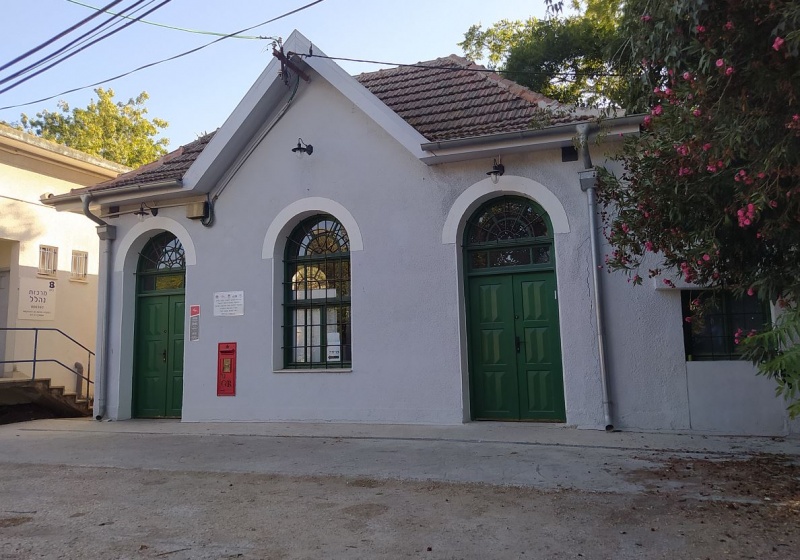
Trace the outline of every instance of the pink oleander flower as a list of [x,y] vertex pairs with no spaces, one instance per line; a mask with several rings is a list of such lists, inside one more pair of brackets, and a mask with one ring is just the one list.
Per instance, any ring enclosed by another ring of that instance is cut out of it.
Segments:
[[772,48],[777,51],[779,51],[784,43],[785,43],[785,40],[779,36],[778,36],[773,43]]
[[703,260],[704,261],[709,262],[711,258],[709,254],[704,254],[702,258]]
[[702,25],[698,25],[697,27],[696,25],[696,31],[699,33],[703,33],[706,31],[706,27]]
[[733,67],[727,67],[725,71],[725,75],[730,76],[734,71]]
[[652,121],[652,117],[650,115],[646,115],[643,120],[643,124],[646,126],[648,126],[650,125]]
[[648,22],[652,20],[652,17],[649,15],[644,15],[640,17],[640,20],[644,22]]
[[712,144],[710,143],[705,143],[702,147],[703,151],[708,151],[712,148]]
[[645,247],[647,251],[653,251],[653,243],[650,241],[646,241],[645,243]]
[[690,72],[687,71],[683,73],[683,76],[684,80],[688,81],[691,80],[692,77]]
[[717,59],[716,63],[715,63],[718,68],[724,67],[725,63],[724,59],[720,58],[721,59]]
[[699,117],[702,115],[702,111],[700,109],[696,109],[692,111],[693,116],[698,117]]
[[748,296],[752,296],[756,293],[753,287],[749,287],[751,288],[748,288],[747,293]]
[[652,109],[651,113],[656,116],[661,115],[663,110],[662,106],[661,105],[657,105]]
[[722,27],[726,30],[732,30],[734,27],[734,25],[732,21],[729,21]]

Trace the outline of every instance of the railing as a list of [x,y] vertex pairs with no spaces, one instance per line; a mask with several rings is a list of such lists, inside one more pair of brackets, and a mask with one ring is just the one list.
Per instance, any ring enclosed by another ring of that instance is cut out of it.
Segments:
[[[90,386],[94,383],[91,378],[91,366],[92,358],[96,355],[91,350],[70,336],[59,329],[53,328],[25,328],[10,327],[6,328],[0,328],[0,334],[9,331],[17,332],[21,331],[34,333],[33,348],[33,359],[28,359],[0,360],[0,366],[7,364],[17,364],[28,363],[32,364],[32,371],[31,380],[36,380],[37,363],[55,363],[70,372],[76,376],[76,394],[79,399],[84,396],[88,399],[91,393]],[[70,367],[59,360],[51,358],[38,358],[39,346],[39,336],[40,332],[54,332],[59,334],[87,353],[86,368],[85,376],[81,363],[76,362],[74,366]],[[83,396],[83,382],[86,381],[86,394]]]

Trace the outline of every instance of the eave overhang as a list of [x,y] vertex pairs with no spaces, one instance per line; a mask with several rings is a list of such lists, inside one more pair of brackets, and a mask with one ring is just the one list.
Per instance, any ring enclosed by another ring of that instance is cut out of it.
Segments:
[[99,190],[84,189],[58,195],[42,195],[39,200],[47,206],[51,206],[61,211],[83,212],[81,196],[88,195],[93,205],[111,205],[136,203],[148,201],[155,201],[172,200],[186,197],[186,193],[182,189],[183,184],[181,180],[172,180],[148,183],[123,185],[119,187]]
[[428,165],[470,160],[507,154],[545,150],[576,145],[578,127],[588,126],[589,141],[602,140],[608,138],[619,138],[634,134],[638,134],[644,115],[632,115],[622,117],[610,118],[599,121],[582,121],[528,130],[475,137],[422,143],[421,148],[426,154],[419,159]]

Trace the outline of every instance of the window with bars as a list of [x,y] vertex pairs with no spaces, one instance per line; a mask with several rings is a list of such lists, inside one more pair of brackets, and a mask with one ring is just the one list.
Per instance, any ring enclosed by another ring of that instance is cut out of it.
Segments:
[[87,279],[88,271],[88,253],[83,251],[72,251],[71,271],[70,278],[71,280],[80,281],[84,281]]
[[301,222],[293,231],[288,239],[285,257],[284,307],[285,311],[285,367],[290,368],[341,368],[350,366],[352,360],[351,331],[349,239],[343,226],[331,215],[317,215]]
[[57,275],[58,265],[58,247],[41,245],[39,247],[39,259],[38,274],[45,276],[54,277]]
[[[738,360],[741,356],[741,351],[735,342],[737,330],[745,335],[752,330],[760,330],[769,320],[769,308],[755,296],[744,296],[737,298],[730,292],[715,293],[707,290],[683,290],[681,294],[682,298],[682,311],[684,319],[684,342],[687,361]],[[691,317],[691,306],[700,304],[705,305],[707,310],[699,323],[686,321],[686,317]]]

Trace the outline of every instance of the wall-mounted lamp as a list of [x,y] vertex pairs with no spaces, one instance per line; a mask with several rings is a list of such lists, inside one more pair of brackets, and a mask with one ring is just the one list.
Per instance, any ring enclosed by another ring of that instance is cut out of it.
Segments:
[[493,163],[492,170],[486,173],[489,177],[490,176],[493,183],[498,183],[499,177],[503,175],[505,170],[504,166],[499,159],[494,159]]
[[298,138],[297,146],[290,150],[295,153],[305,153],[309,155],[313,154],[313,146],[309,144],[304,143],[301,138]]
[[137,216],[141,219],[148,215],[152,214],[153,216],[157,216],[159,209],[156,207],[150,208],[146,203],[142,202],[139,210],[133,212],[133,214]]

